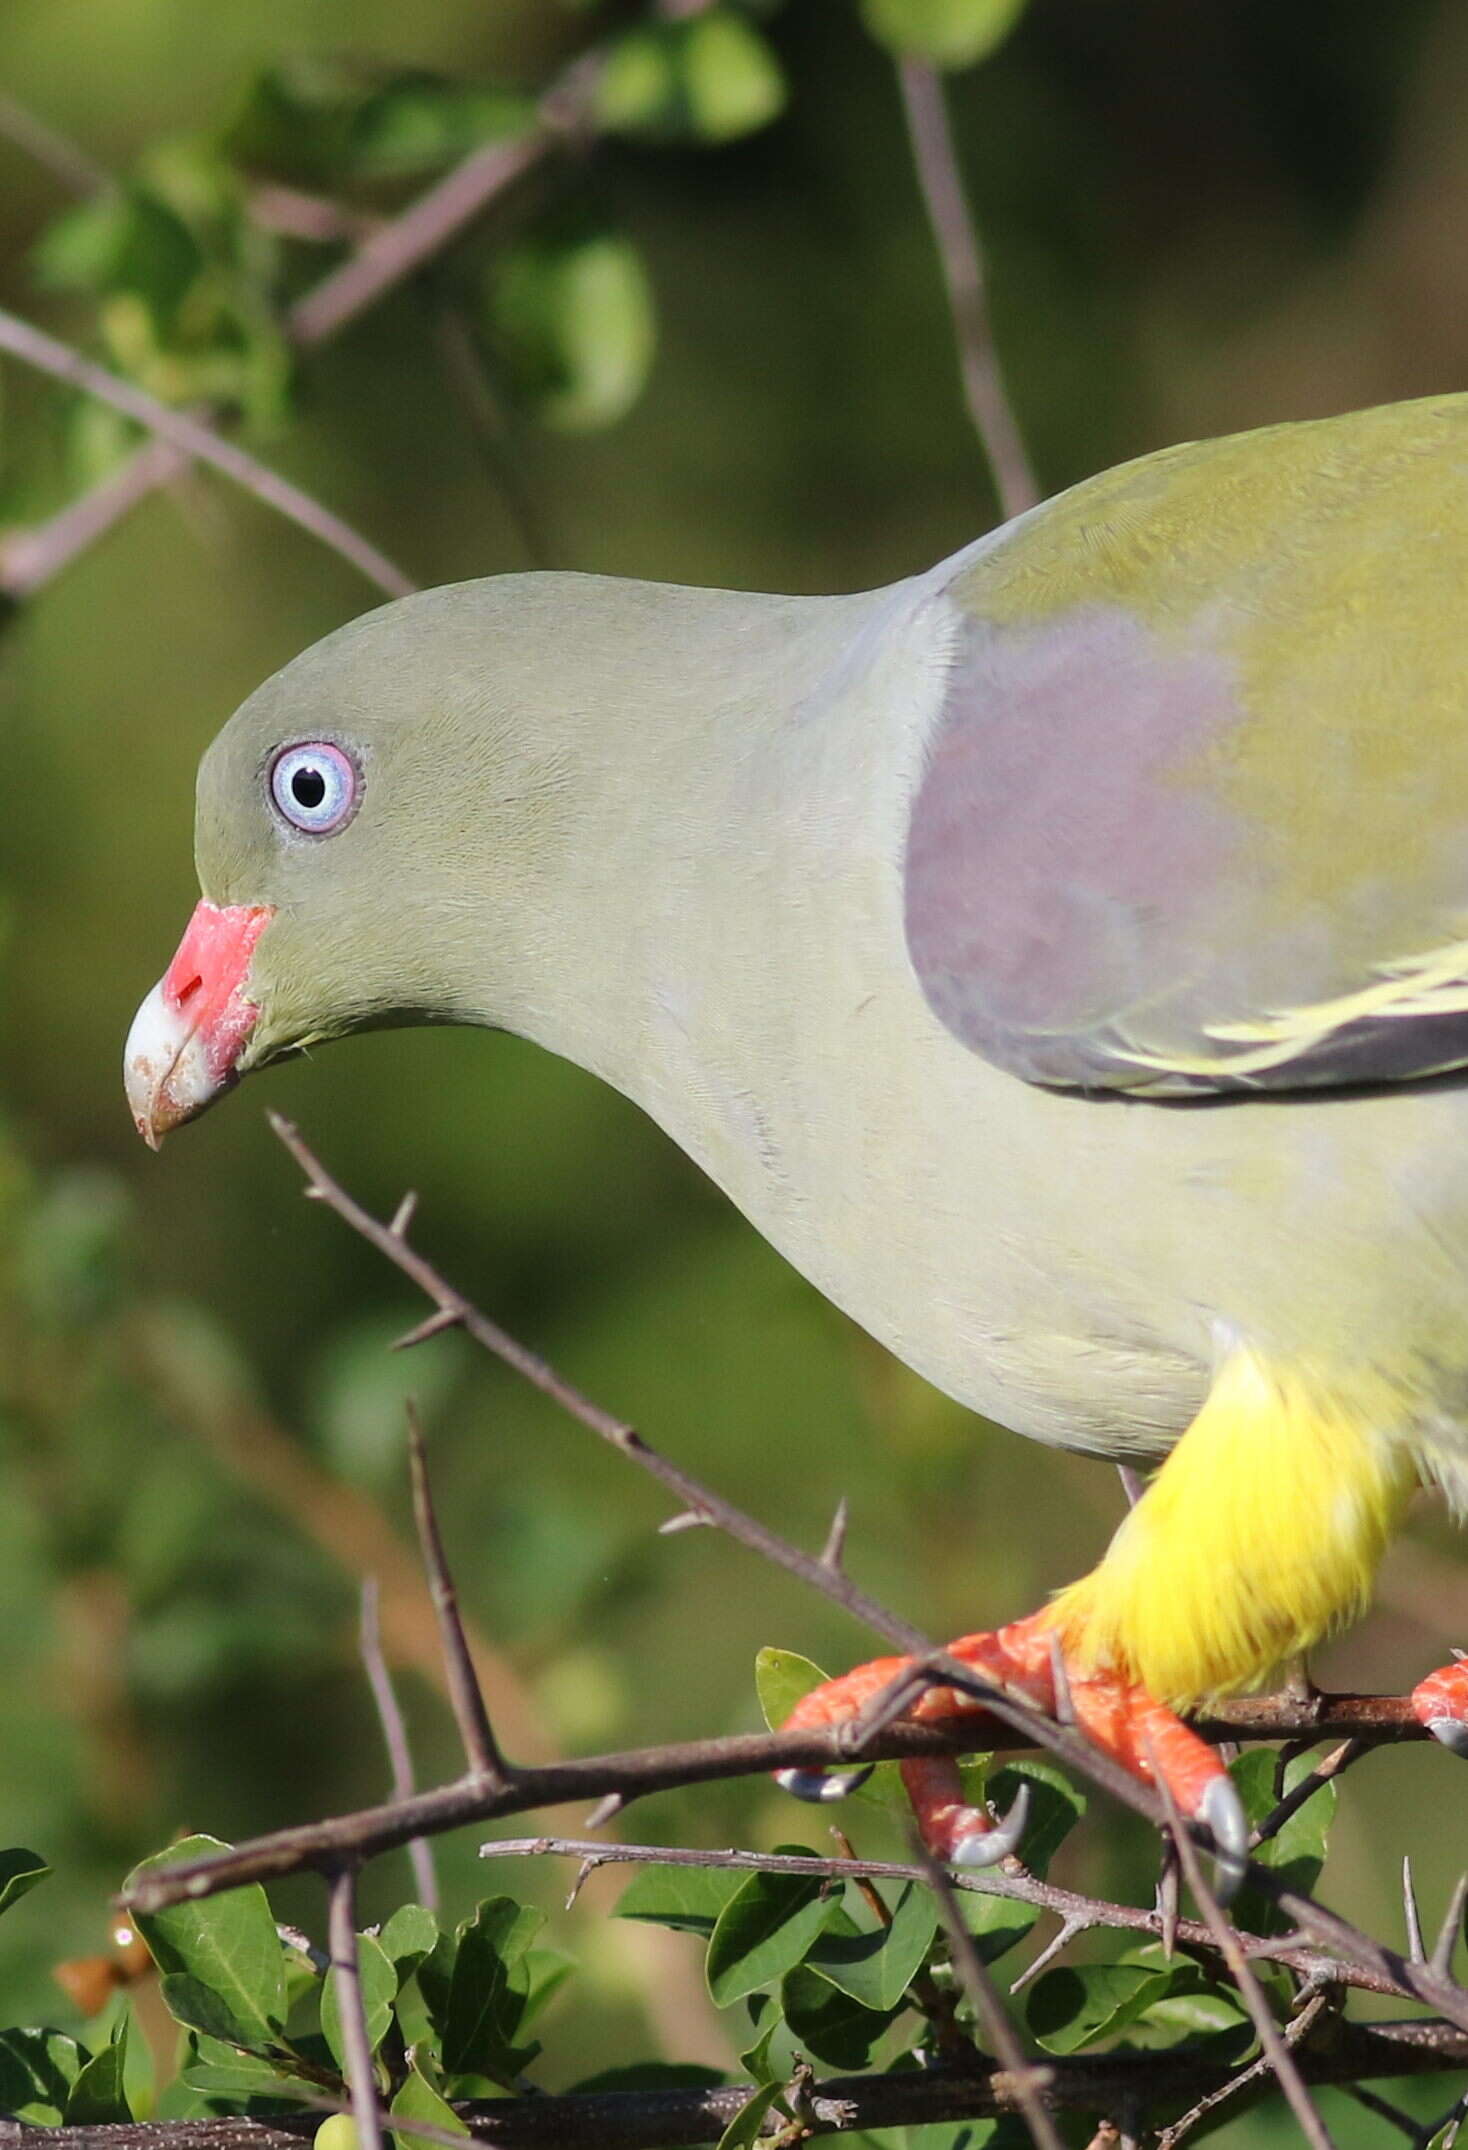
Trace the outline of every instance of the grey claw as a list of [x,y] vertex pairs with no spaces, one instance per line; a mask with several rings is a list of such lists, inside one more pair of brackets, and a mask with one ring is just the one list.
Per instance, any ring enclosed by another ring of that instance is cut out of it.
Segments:
[[1432,1736],[1457,1756],[1468,1759],[1468,1725],[1458,1719],[1447,1717],[1437,1717],[1427,1721],[1427,1729]]
[[832,1803],[843,1799],[859,1789],[872,1775],[876,1765],[870,1764],[852,1770],[832,1772],[806,1767],[792,1767],[774,1772],[775,1780],[784,1790],[803,1802],[820,1804]]
[[1238,1793],[1231,1779],[1221,1775],[1209,1785],[1199,1805],[1198,1817],[1208,1828],[1213,1838],[1216,1854],[1214,1885],[1219,1901],[1225,1905],[1231,1901],[1244,1878],[1250,1837],[1248,1820]]
[[1023,1837],[1030,1811],[1030,1786],[1023,1781],[1008,1814],[990,1830],[975,1833],[961,1840],[952,1855],[951,1864],[969,1868],[987,1868],[998,1864],[1016,1851]]

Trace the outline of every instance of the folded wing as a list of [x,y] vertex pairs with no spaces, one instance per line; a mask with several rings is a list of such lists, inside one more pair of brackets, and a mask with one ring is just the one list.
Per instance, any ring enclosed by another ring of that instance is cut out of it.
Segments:
[[963,1042],[1033,1083],[1166,1096],[1404,1080],[1468,1066],[1468,398],[1455,396],[1171,450],[1082,485],[1018,524],[954,575],[951,676],[911,807],[903,875],[908,952],[930,1006]]

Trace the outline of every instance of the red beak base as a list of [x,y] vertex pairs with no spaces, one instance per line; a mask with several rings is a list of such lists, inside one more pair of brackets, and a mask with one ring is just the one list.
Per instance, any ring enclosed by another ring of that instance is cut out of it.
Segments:
[[272,906],[218,906],[200,901],[166,973],[140,1006],[124,1048],[124,1080],[133,1120],[149,1146],[157,1149],[165,1132],[195,1116],[235,1079],[236,1064],[260,1012],[246,992],[254,945],[274,914]]

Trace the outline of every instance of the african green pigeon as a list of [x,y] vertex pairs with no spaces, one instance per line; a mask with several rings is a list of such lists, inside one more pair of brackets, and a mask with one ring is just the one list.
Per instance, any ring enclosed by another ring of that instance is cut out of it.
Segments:
[[[1257,1681],[1364,1606],[1385,1541],[1420,1483],[1468,1497],[1468,631],[1468,397],[1447,397],[1165,451],[1082,484],[922,574],[869,594],[798,600],[545,573],[462,583],[388,605],[329,636],[256,691],[205,754],[198,783],[197,862],[204,899],[127,1040],[126,1088],[150,1142],[269,1060],[368,1025],[458,1021],[517,1031],[595,1071],[642,1105],[818,1287],[940,1389],[1032,1438],[1160,1469],[1094,1571],[1028,1620],[954,1644],[955,1655],[1049,1709],[1061,1681],[1080,1725],[1140,1776],[1162,1771],[1181,1807],[1237,1851],[1243,1816],[1216,1756],[1171,1713]],[[911,1763],[907,1779],[931,1844],[982,1863],[1010,1841],[961,1798],[952,1764]],[[1468,1674],[1452,1666],[1416,1690],[1417,1714],[1449,1745],[1468,1752]],[[849,1718],[897,1667],[889,1660],[815,1691],[792,1723]],[[952,1689],[928,1693],[911,1714],[932,1719],[974,1707]]]

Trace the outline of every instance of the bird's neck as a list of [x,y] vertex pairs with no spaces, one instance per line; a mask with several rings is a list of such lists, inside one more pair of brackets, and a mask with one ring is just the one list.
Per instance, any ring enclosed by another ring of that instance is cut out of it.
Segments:
[[808,926],[814,889],[858,848],[889,737],[894,677],[907,686],[913,666],[915,584],[850,597],[803,599],[688,590],[664,592],[656,664],[609,665],[584,708],[557,732],[556,750],[570,758],[565,815],[524,879],[508,963],[490,1019],[597,1073],[671,1126],[712,1063],[737,1065],[735,1030],[747,1030],[751,1008],[768,997],[788,936]]

